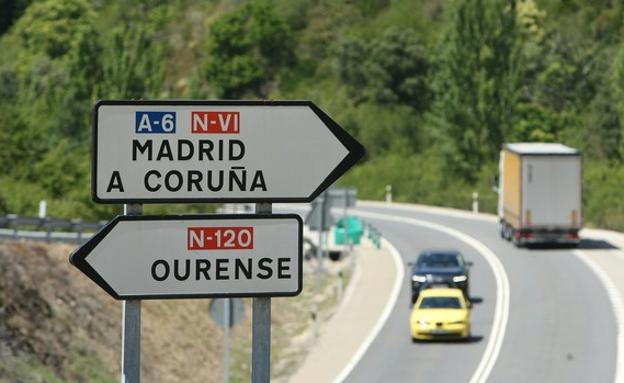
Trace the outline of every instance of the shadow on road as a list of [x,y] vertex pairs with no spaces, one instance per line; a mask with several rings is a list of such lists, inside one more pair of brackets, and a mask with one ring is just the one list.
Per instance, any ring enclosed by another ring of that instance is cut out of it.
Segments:
[[466,339],[453,339],[449,338],[445,339],[443,338],[439,339],[423,340],[413,340],[414,345],[415,344],[460,344],[470,344],[477,343],[483,340],[484,337],[479,335],[473,335]]
[[583,238],[577,248],[580,249],[588,249],[586,250],[595,249],[620,249],[616,246],[607,241],[599,239]]
[[469,300],[470,300],[470,303],[474,305],[475,304],[481,304],[483,301],[483,297],[471,296]]
[[596,250],[615,250],[620,248],[613,245],[609,242],[604,240],[599,239],[583,238],[578,245],[560,244],[532,244],[525,246],[529,250],[537,250],[560,249],[573,249]]
[[483,340],[484,337],[480,335],[473,335],[464,342],[469,343],[477,343]]

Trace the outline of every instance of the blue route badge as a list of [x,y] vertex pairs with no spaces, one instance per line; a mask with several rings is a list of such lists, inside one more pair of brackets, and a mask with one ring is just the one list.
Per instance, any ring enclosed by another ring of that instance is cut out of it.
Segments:
[[137,111],[135,115],[135,133],[139,133],[148,134],[153,133],[157,134],[164,133],[176,133],[176,112],[149,112]]

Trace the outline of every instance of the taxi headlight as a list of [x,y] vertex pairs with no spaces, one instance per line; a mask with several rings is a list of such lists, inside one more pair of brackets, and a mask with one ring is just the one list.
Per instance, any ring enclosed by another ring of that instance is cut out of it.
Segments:
[[412,281],[417,282],[418,282],[422,283],[427,281],[427,277],[422,275],[413,275],[412,277]]
[[453,282],[463,282],[467,280],[467,276],[465,275],[458,275],[453,277]]
[[466,322],[459,320],[461,321],[455,321],[448,323],[451,324],[463,324]]
[[418,320],[417,323],[422,326],[425,326],[429,324],[430,323],[424,320]]

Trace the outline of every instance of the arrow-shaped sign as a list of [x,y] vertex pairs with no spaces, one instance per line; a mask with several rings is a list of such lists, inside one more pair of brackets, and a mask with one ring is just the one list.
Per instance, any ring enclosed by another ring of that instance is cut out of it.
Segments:
[[270,215],[219,215],[139,216],[119,216],[110,222],[70,256],[70,262],[116,299],[152,299],[175,298],[269,296],[294,296],[300,293],[302,286],[302,221],[300,216],[292,214],[274,214]]
[[310,101],[99,101],[94,109],[92,194],[95,202],[114,203],[187,202],[309,202],[336,180],[363,156],[364,148],[318,107]]

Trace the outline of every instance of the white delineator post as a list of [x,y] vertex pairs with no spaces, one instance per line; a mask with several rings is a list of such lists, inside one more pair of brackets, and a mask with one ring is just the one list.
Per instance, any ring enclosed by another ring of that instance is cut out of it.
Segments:
[[39,203],[38,217],[44,219],[42,218],[46,218],[47,214],[47,204],[46,200],[41,200]]
[[472,212],[476,214],[477,213],[479,212],[479,207],[478,192],[473,192],[472,195]]
[[[121,383],[140,383],[140,350],[141,328],[141,300],[124,300],[122,310],[122,332]],[[124,215],[142,215],[143,211],[143,204],[124,204]]]
[[[257,297],[253,298],[252,317],[252,383],[266,383],[270,382],[271,333],[271,297]],[[272,205],[269,203],[256,203],[256,214],[272,214]]]
[[385,199],[386,203],[392,203],[392,186],[390,185],[386,185],[385,191]]

